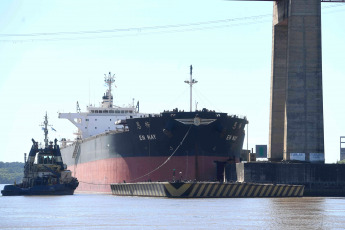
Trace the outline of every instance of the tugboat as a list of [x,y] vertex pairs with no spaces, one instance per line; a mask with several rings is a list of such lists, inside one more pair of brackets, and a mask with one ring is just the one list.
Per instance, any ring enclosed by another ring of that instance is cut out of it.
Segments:
[[48,143],[48,118],[46,113],[43,128],[45,136],[45,148],[39,148],[38,143],[33,138],[32,140],[33,144],[27,160],[25,155],[24,176],[21,184],[6,185],[1,192],[3,196],[37,195],[73,195],[74,191],[79,185],[77,178],[73,177],[70,170],[66,170],[67,166],[63,163],[59,146],[57,143],[57,139]]

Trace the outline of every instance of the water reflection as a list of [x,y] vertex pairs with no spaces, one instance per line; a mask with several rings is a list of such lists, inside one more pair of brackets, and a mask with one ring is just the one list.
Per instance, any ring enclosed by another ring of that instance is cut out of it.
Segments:
[[274,229],[279,228],[312,229],[332,229],[336,228],[343,229],[345,225],[345,200],[343,199],[316,197],[304,197],[302,198],[295,198],[291,199],[287,198],[269,199],[267,215],[271,217],[267,220],[268,228]]
[[130,197],[118,197],[110,195],[82,194],[77,194],[72,196],[64,196],[0,197],[0,228],[11,229],[48,229],[171,229],[343,229],[345,225],[345,198],[273,198],[197,199],[177,199]]

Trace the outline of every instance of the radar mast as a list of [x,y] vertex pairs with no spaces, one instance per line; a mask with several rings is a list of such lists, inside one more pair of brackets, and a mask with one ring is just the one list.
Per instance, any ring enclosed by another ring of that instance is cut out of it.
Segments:
[[45,148],[48,148],[48,142],[49,144],[48,135],[48,127],[47,129],[48,125],[48,120],[47,111],[46,114],[44,117],[45,119],[42,125],[41,126],[45,127],[43,128],[42,128],[44,132],[45,138],[44,140],[45,144]]
[[107,85],[109,89],[108,90],[107,94],[108,98],[108,108],[112,108],[113,106],[113,98],[111,92],[111,87],[112,85],[115,81],[114,76],[115,78],[115,74],[112,75],[110,71],[107,77],[105,73],[104,75],[105,75],[104,81]]
[[193,84],[197,84],[195,83],[199,82],[194,79],[192,79],[192,70],[193,68],[191,64],[190,67],[190,80],[188,81],[189,80],[183,81],[186,83],[190,85],[190,112],[192,112],[192,88]]

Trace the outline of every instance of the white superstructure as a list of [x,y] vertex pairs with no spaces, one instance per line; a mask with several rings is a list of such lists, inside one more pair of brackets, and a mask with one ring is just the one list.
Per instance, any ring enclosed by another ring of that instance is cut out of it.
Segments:
[[59,113],[59,118],[67,119],[71,122],[78,128],[78,132],[75,134],[80,138],[85,138],[97,135],[111,130],[124,129],[123,124],[118,124],[120,120],[124,120],[127,118],[133,118],[143,116],[146,114],[139,114],[139,104],[136,106],[133,105],[125,107],[113,106],[113,96],[111,90],[112,84],[115,82],[114,77],[109,71],[109,75],[105,77],[105,80],[104,80],[108,87],[107,91],[102,98],[102,103],[100,107],[92,106],[87,106],[87,112],[80,112],[79,108],[76,113]]

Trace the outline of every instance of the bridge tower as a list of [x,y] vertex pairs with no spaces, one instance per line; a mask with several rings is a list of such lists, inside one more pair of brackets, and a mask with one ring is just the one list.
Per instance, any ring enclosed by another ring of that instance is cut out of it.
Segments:
[[324,135],[323,112],[322,75],[321,28],[321,0],[281,0],[274,2],[273,24],[271,86],[270,124],[269,137],[269,147],[268,158],[275,161],[286,160],[290,160],[290,153],[304,153],[306,162],[316,157],[324,163]]

